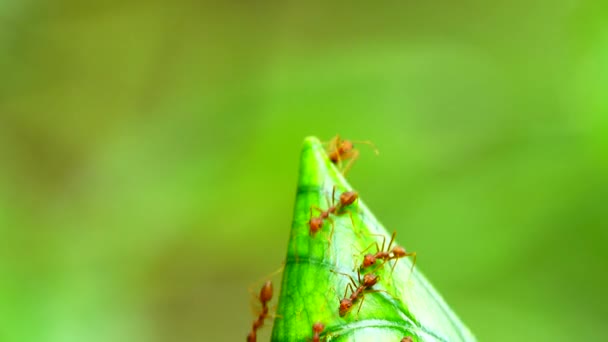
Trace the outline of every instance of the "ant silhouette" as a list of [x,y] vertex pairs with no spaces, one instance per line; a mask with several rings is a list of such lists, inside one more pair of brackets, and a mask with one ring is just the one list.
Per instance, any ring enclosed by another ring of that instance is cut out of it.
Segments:
[[[392,260],[395,260],[395,262],[391,268],[391,273],[393,272],[396,265],[398,259],[405,257],[412,256],[412,264],[410,272],[412,272],[415,265],[417,256],[416,252],[407,252],[404,247],[399,246],[395,246],[391,249],[393,243],[396,235],[396,231],[394,231],[392,235],[386,250],[385,249],[385,244],[386,240],[384,236],[383,237],[382,247],[380,247],[376,241],[375,243],[377,251],[375,254],[365,254],[361,267],[363,269],[371,266],[375,264],[378,259],[382,260],[385,262]],[[366,248],[363,252],[373,246],[373,244]]]
[[[326,211],[314,205],[310,207],[309,233],[314,236],[323,226],[325,220],[329,221],[332,227],[328,240],[331,242],[334,230],[334,223],[330,215],[331,214],[339,215],[343,210],[349,213],[354,228],[354,220],[351,212],[343,209],[347,206],[355,202],[358,198],[358,192],[350,191],[343,192],[340,196],[339,202],[335,204],[335,194],[336,186],[334,186],[332,190],[331,202],[329,207]],[[319,211],[320,213],[318,217],[313,217],[313,209]]]
[[267,281],[262,287],[258,298],[262,306],[262,310],[257,318],[253,323],[251,332],[248,334],[247,339],[248,342],[256,342],[257,336],[257,332],[263,325],[265,319],[269,317],[268,302],[272,299],[273,293],[273,286],[271,281]]
[[[378,155],[379,151],[371,141],[364,141],[342,140],[338,134],[330,140],[327,150],[328,156],[331,161],[338,166],[344,176],[349,171],[353,164],[359,158],[359,150],[355,148],[354,143],[366,144],[372,147],[376,155]],[[345,167],[342,167],[342,161],[349,160]]]
[[[347,284],[343,298],[339,301],[339,313],[340,317],[345,316],[355,303],[360,300],[357,315],[358,315],[363,304],[365,293],[382,292],[387,292],[382,290],[376,290],[370,289],[381,279],[377,275],[370,273],[364,275],[363,279],[361,279],[361,275],[358,271],[358,284],[350,275],[332,270],[332,272],[347,276],[351,282]],[[347,297],[347,293],[350,288],[351,295]]]

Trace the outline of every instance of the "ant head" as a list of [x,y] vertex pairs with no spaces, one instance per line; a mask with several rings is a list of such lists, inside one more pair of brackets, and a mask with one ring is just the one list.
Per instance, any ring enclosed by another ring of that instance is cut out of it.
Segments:
[[366,287],[370,287],[374,285],[378,282],[379,278],[377,275],[369,273],[364,275],[363,283]]
[[348,140],[342,140],[340,144],[340,148],[344,154],[345,153],[351,151],[354,147],[354,145],[352,141]]
[[273,293],[273,288],[272,283],[271,281],[267,281],[263,286],[261,289],[260,294],[260,301],[264,303],[265,303],[271,300]]
[[341,300],[340,299],[339,314],[342,317],[349,311],[353,304],[351,299],[347,298],[345,298]]
[[370,254],[366,254],[364,257],[363,262],[363,268],[368,267],[376,263],[376,258],[374,255]]
[[325,328],[324,324],[320,322],[315,322],[312,327],[313,332],[316,333],[322,333]]
[[323,219],[320,217],[314,217],[309,220],[310,233],[313,234],[315,233],[322,228],[323,224]]
[[342,193],[340,196],[340,201],[342,205],[349,205],[356,201],[358,197],[358,193],[353,191],[349,191]]
[[393,255],[397,258],[403,257],[407,255],[406,249],[400,246],[395,246],[392,251]]
[[404,337],[401,341],[402,342],[413,342],[412,338],[410,337],[412,336],[406,336],[408,337]]

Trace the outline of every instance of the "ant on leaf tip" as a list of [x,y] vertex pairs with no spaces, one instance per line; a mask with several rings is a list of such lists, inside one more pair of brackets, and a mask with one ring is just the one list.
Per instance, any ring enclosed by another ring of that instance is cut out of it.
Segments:
[[[360,153],[353,143],[367,144],[373,148],[376,155],[380,153],[371,141],[358,141],[342,139],[337,135],[330,140],[327,150],[328,156],[331,162],[338,165],[344,175],[349,171],[353,164],[358,158]],[[348,160],[347,166],[342,167],[342,161]]]

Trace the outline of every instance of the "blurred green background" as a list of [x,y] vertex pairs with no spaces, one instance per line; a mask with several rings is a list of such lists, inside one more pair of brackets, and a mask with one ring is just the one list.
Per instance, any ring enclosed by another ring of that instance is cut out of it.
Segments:
[[282,264],[291,221],[301,141],[309,134],[328,140],[337,133],[347,138],[374,140],[381,152],[377,157],[366,145],[348,178],[386,227],[399,230],[398,242],[419,253],[418,266],[481,341],[605,341],[608,315],[608,213],[608,13],[602,1],[431,2],[399,1],[366,4],[349,2],[140,1],[64,2],[2,1],[0,11],[0,341],[239,341],[245,338],[253,318],[248,287]]

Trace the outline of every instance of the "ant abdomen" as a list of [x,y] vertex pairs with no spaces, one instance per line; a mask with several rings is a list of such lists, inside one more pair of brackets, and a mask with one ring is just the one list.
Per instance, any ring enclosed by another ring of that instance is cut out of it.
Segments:
[[270,301],[272,299],[273,293],[273,286],[271,281],[267,281],[263,286],[261,289],[260,294],[260,300],[262,303],[266,303]]
[[349,191],[342,193],[340,196],[340,204],[343,206],[349,205],[355,202],[358,198],[358,193],[353,191]]

